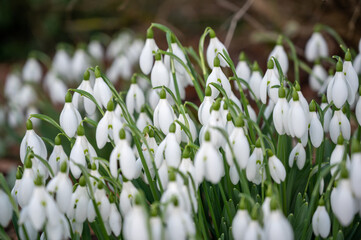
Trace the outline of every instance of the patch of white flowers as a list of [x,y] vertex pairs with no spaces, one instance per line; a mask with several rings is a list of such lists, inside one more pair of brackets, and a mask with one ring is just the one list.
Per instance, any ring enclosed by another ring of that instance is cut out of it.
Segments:
[[[20,159],[24,166],[18,168],[15,184],[11,190],[4,186],[0,191],[0,224],[4,229],[12,219],[17,219],[17,236],[22,239],[49,239],[86,238],[93,234],[98,238],[137,239],[209,239],[213,238],[254,239],[312,239],[312,235],[324,238],[331,237],[331,228],[337,239],[344,235],[354,238],[361,235],[357,222],[361,211],[361,126],[361,98],[359,94],[359,66],[353,66],[351,51],[347,49],[344,62],[340,57],[334,64],[336,73],[329,79],[320,59],[328,57],[328,46],[320,32],[315,32],[307,43],[305,51],[306,59],[316,63],[310,70],[309,83],[312,91],[328,94],[309,102],[302,93],[299,81],[288,81],[290,63],[287,53],[290,46],[283,45],[285,37],[280,37],[267,60],[267,69],[264,74],[256,62],[250,68],[246,55],[242,53],[235,67],[225,47],[212,29],[206,30],[202,39],[209,34],[210,38],[205,57],[201,48],[199,60],[201,75],[190,59],[189,51],[182,46],[174,34],[163,25],[155,24],[148,30],[144,45],[127,34],[116,37],[105,50],[99,41],[93,40],[86,49],[78,48],[72,58],[62,46],[57,51],[44,82],[53,102],[63,104],[59,96],[66,99],[58,121],[41,114],[31,114],[26,123],[27,130],[20,146]],[[39,83],[42,78],[42,67],[35,58],[28,58],[21,75],[9,74],[4,93],[14,107],[24,110],[32,106],[37,97],[31,84]],[[39,136],[34,121],[45,120],[60,131],[53,141]],[[160,50],[152,34],[155,27],[167,33],[168,49]],[[119,77],[131,80],[128,92],[119,92],[114,86]],[[114,62],[103,74],[99,67],[90,67],[93,62],[100,62],[105,58]],[[13,126],[24,120],[22,116],[13,115],[10,108],[9,123]],[[200,101],[189,102],[189,88],[194,88]],[[138,61],[140,70],[131,77],[132,69]],[[76,89],[65,90],[68,84],[79,85]]]

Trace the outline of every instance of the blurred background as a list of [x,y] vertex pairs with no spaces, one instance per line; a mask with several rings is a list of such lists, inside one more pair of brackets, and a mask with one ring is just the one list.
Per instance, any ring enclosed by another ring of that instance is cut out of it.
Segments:
[[[191,46],[197,50],[199,39],[207,26],[212,27],[221,41],[227,46],[231,57],[236,61],[241,50],[246,53],[251,62],[257,61],[264,72],[266,68],[266,60],[275,43],[277,36],[281,33],[289,37],[295,45],[298,56],[304,60],[304,48],[313,31],[315,24],[320,23],[330,26],[342,37],[348,47],[352,47],[356,52],[361,35],[360,0],[306,0],[300,1],[278,0],[168,0],[164,1],[156,0],[125,0],[121,1],[109,0],[96,1],[88,0],[0,0],[0,104],[1,108],[0,119],[0,173],[19,163],[18,156],[20,142],[25,132],[25,117],[14,128],[7,123],[11,109],[8,105],[8,99],[4,93],[4,86],[10,72],[20,72],[31,53],[36,49],[38,58],[44,59],[39,63],[44,72],[40,82],[44,82],[44,76],[48,68],[46,62],[53,57],[60,42],[65,43],[70,56],[85,43],[97,39],[105,49],[120,32],[127,32],[131,34],[130,46],[135,38],[144,41],[147,28],[154,22],[166,25],[175,33],[184,46]],[[63,104],[50,102],[48,94],[39,94],[41,100],[36,105],[36,111],[53,117],[57,120]],[[336,41],[329,35],[323,33],[329,47],[330,55],[344,55]],[[39,134],[53,139],[57,130],[41,123],[38,127]],[[308,99],[317,95],[308,90],[306,72],[301,70],[301,83]],[[167,48],[164,34],[155,30],[155,39],[159,47],[163,49]],[[131,67],[134,72],[140,69],[136,60]],[[111,62],[105,61],[105,66],[109,66]],[[289,75],[293,76],[291,66]],[[69,86],[77,86],[76,82]],[[119,78],[128,78],[124,75]]]

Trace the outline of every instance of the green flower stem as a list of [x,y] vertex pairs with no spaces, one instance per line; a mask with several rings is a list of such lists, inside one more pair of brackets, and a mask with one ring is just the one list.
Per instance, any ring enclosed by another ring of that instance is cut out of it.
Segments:
[[[284,134],[278,136],[277,153],[278,158],[280,159],[286,170],[287,168],[287,136]],[[280,193],[282,193],[282,197],[280,197],[282,203],[284,215],[285,214],[287,217],[288,213],[287,205],[286,190],[286,183],[289,178],[288,174],[287,173],[285,181],[281,183],[280,188]]]
[[207,187],[207,184],[204,182],[202,185],[202,186],[204,190],[206,200],[208,205],[208,209],[209,209],[213,224],[214,229],[216,234],[216,236],[218,239],[220,235],[219,232],[217,222],[215,217],[215,213],[214,212],[212,203],[210,199]]
[[201,63],[201,67],[203,75],[203,79],[206,80],[208,77],[208,73],[207,68],[205,64],[204,51],[204,44],[205,38],[209,33],[211,29],[210,27],[207,27],[201,37],[199,43],[199,54]]

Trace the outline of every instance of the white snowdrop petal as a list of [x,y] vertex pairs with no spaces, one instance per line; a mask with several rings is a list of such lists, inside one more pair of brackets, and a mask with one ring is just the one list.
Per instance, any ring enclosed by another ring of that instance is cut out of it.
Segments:
[[99,149],[103,148],[107,142],[108,140],[108,127],[110,124],[108,120],[109,119],[108,116],[109,112],[106,112],[106,113],[103,117],[99,122],[96,129],[96,142]]
[[322,125],[318,118],[316,117],[317,118],[313,118],[310,124],[310,137],[312,144],[315,148],[318,148],[321,144],[323,139],[323,135],[324,131],[323,130]]

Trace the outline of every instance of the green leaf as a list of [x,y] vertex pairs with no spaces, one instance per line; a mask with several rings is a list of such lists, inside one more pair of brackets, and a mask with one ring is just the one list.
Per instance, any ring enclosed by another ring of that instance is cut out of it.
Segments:
[[63,133],[63,135],[67,137],[70,141],[70,138],[60,126],[56,121],[48,116],[47,116],[43,114],[32,114],[31,113],[30,118],[35,117],[33,118],[37,118],[43,121],[47,122],[52,125]]

